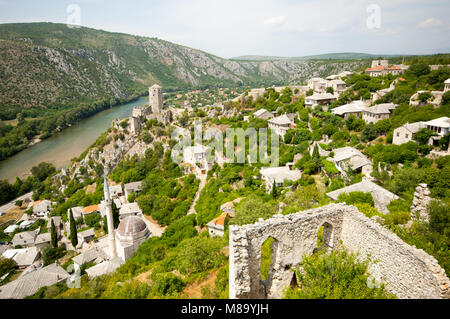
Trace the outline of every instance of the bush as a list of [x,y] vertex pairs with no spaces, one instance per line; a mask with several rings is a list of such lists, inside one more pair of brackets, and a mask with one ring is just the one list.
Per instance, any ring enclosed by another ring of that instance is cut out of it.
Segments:
[[369,261],[358,261],[357,256],[344,250],[340,251],[333,251],[329,254],[320,249],[318,252],[310,256],[304,256],[300,265],[302,270],[296,269],[295,273],[297,277],[298,287],[290,288],[285,289],[285,299],[388,299],[395,298],[395,296],[387,292],[382,284],[379,288],[369,288],[368,283],[369,279],[367,274]]
[[362,192],[358,191],[354,192],[351,192],[347,194],[343,193],[338,196],[338,202],[344,202],[348,205],[361,204],[367,204],[371,206],[372,207],[374,207],[374,201],[372,195],[369,193]]
[[259,218],[267,219],[271,217],[275,214],[276,210],[275,204],[266,203],[261,199],[255,195],[251,195],[244,199],[236,208],[235,218],[231,220],[231,224],[241,225],[250,224],[257,222]]

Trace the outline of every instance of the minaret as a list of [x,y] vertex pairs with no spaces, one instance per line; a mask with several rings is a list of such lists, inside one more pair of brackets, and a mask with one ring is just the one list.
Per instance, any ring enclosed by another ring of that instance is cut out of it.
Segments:
[[104,195],[106,212],[107,220],[108,232],[108,236],[110,255],[111,259],[117,256],[116,244],[115,237],[115,233],[113,217],[112,212],[112,203],[110,195],[109,187],[107,179],[107,174],[105,170],[104,179]]

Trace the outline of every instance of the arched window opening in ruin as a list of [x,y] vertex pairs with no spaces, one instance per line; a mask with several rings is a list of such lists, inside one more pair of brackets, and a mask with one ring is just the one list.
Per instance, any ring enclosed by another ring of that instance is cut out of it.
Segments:
[[273,237],[268,237],[264,242],[261,247],[261,255],[260,272],[260,276],[261,280],[265,281],[265,280],[269,279],[269,275],[273,267],[273,266],[275,259],[276,248],[277,242]]
[[328,251],[329,251],[334,248],[333,247],[333,238],[332,227],[333,226],[326,222],[319,228],[317,235],[317,242],[316,247],[313,252],[314,253],[321,250]]
[[298,287],[298,283],[296,274],[294,271],[290,284],[290,288],[292,288],[293,289]]

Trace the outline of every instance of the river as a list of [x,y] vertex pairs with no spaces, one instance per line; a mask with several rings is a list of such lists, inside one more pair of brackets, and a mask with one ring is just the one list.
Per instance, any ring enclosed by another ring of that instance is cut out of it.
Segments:
[[148,105],[148,97],[141,97],[138,100],[114,107],[96,114],[75,124],[59,133],[39,143],[18,153],[4,161],[0,162],[0,179],[6,179],[13,183],[17,176],[22,178],[30,174],[30,169],[41,162],[48,162],[54,164],[58,169],[67,166],[70,162],[72,158],[77,157],[89,147],[93,143],[94,143],[100,134],[108,129],[114,119],[122,119],[128,117],[132,114],[133,107],[141,105]]

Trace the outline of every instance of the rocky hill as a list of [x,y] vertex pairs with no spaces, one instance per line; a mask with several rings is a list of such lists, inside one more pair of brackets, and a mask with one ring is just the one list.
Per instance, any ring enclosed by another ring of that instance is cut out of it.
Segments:
[[303,61],[244,61],[228,60],[197,50],[158,39],[108,32],[86,28],[70,28],[63,24],[43,23],[29,23],[25,24],[0,24],[0,112],[1,119],[12,119],[24,108],[36,109],[42,112],[49,108],[71,107],[79,103],[111,99],[122,100],[138,94],[143,94],[148,86],[156,82],[162,84],[166,89],[196,87],[299,83],[312,76],[324,76],[346,70],[355,70],[367,65],[369,61],[339,61],[325,60]]

